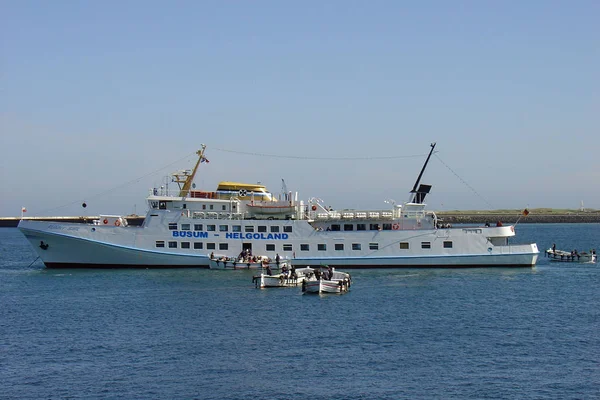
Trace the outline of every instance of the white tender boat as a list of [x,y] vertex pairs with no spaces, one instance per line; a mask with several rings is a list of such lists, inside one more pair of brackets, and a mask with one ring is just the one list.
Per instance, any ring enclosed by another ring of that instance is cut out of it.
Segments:
[[551,248],[546,251],[546,255],[551,261],[556,262],[583,263],[594,263],[598,260],[594,249],[589,252],[582,252],[580,253],[574,250],[570,252],[561,250],[556,250],[555,248]]
[[349,290],[351,283],[351,276],[347,273],[335,270],[335,268],[331,268],[329,272],[326,270],[317,275],[316,279],[312,280],[306,280],[302,282],[302,291],[306,293],[344,293]]
[[[325,264],[340,268],[419,267],[532,267],[540,254],[535,243],[521,244],[514,243],[515,229],[510,225],[495,227],[473,226],[450,227],[441,223],[434,211],[426,211],[425,198],[432,186],[419,183],[434,149],[434,143],[406,203],[384,210],[335,210],[324,206],[322,200],[312,197],[305,201],[297,201],[298,194],[279,200],[262,185],[225,181],[220,183],[215,191],[193,190],[193,181],[199,167],[205,160],[205,145],[197,152],[199,157],[193,170],[178,171],[172,175],[179,188],[175,193],[160,189],[151,189],[147,199],[149,209],[141,226],[131,226],[120,216],[102,216],[93,224],[21,220],[18,226],[47,267],[113,268],[118,267],[211,267],[210,253],[236,254],[245,251],[275,259],[277,253],[296,265],[317,266]],[[277,214],[267,208],[259,212],[251,205],[272,203],[276,207],[282,200],[286,204]]]
[[215,255],[211,253],[209,260],[209,268],[214,269],[265,269],[268,267],[274,270],[278,270],[289,266],[290,264],[288,260],[281,259],[277,262],[266,256],[246,256],[230,257],[222,255]]
[[266,270],[259,275],[252,278],[257,288],[282,287],[295,287],[303,284],[304,281],[309,281],[315,279],[314,273],[315,269],[308,267],[304,267],[306,268],[290,269],[278,274],[272,275],[268,274]]

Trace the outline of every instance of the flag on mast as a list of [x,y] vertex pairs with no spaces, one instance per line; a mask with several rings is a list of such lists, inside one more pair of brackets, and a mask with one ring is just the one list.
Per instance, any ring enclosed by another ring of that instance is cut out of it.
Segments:
[[528,209],[524,209],[522,213],[524,216],[527,216],[529,213]]
[[22,213],[28,212],[27,211],[26,207],[22,207]]

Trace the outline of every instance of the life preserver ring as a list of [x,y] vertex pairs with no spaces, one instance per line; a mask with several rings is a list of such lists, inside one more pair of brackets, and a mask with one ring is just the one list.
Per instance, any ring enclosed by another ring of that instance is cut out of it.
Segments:
[[247,193],[248,192],[244,189],[239,190],[239,193],[238,193],[240,197],[246,197]]
[[104,224],[108,224],[108,220],[106,219],[104,219],[103,222]]
[[398,223],[396,223],[392,225],[392,229],[395,230],[399,230],[400,227]]
[[317,206],[315,205],[314,205],[310,208],[314,211],[318,210],[317,209]]
[[118,227],[118,226],[122,225],[121,224],[119,220],[116,220],[114,224],[114,225]]

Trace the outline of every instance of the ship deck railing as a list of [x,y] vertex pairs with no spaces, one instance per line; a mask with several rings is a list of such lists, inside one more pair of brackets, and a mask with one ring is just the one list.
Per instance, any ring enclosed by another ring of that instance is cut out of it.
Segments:
[[403,218],[404,219],[414,219],[419,220],[429,216],[430,219],[434,212],[418,211],[406,211],[398,212],[387,210],[354,211],[345,210],[341,211],[333,210],[328,212],[309,212],[307,216],[308,219],[316,221],[341,220],[390,220]]
[[311,216],[309,213],[309,218],[315,220],[368,220],[378,219],[387,220],[399,217],[393,211],[387,210],[363,211],[349,211],[345,210],[343,211],[315,212],[313,212]]
[[274,203],[275,204],[285,202],[282,200],[278,200],[273,197],[273,201],[268,199],[273,195],[270,192],[262,193],[257,193],[247,192],[244,196],[240,196],[239,193],[222,193],[215,191],[208,191],[190,190],[187,195],[181,196],[181,192],[180,189],[153,188],[148,190],[149,196],[161,197],[173,199],[187,199],[210,200],[246,201],[264,202],[266,204]]

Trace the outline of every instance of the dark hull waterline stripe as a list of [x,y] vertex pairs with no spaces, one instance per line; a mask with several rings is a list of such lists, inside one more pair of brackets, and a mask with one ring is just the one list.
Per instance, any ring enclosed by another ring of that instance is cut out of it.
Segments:
[[[429,269],[477,268],[532,268],[535,266],[528,264],[485,265],[379,265],[375,266],[357,265],[339,265],[328,263],[321,265],[313,265],[302,263],[302,267],[307,265],[313,267],[318,267],[326,265],[338,269]],[[208,269],[210,266],[200,265],[133,265],[111,264],[93,264],[71,263],[45,263],[47,268],[66,269],[64,268],[95,269],[162,269],[189,268]],[[240,269],[248,269],[246,268],[237,268]],[[297,268],[301,267],[298,264]]]
[[306,263],[298,263],[295,268],[308,266],[316,268],[320,267],[327,266],[342,270],[349,269],[412,269],[410,268],[419,269],[442,269],[465,268],[531,268],[535,265],[527,264],[507,264],[497,265],[499,264],[487,265],[460,264],[452,265],[375,265],[337,265],[333,263],[314,264]]
[[66,269],[64,268],[75,269],[73,268],[82,269],[163,269],[186,268],[193,268],[206,269],[210,268],[206,265],[136,265],[114,264],[95,264],[73,263],[61,263],[49,262],[45,264],[47,268]]

